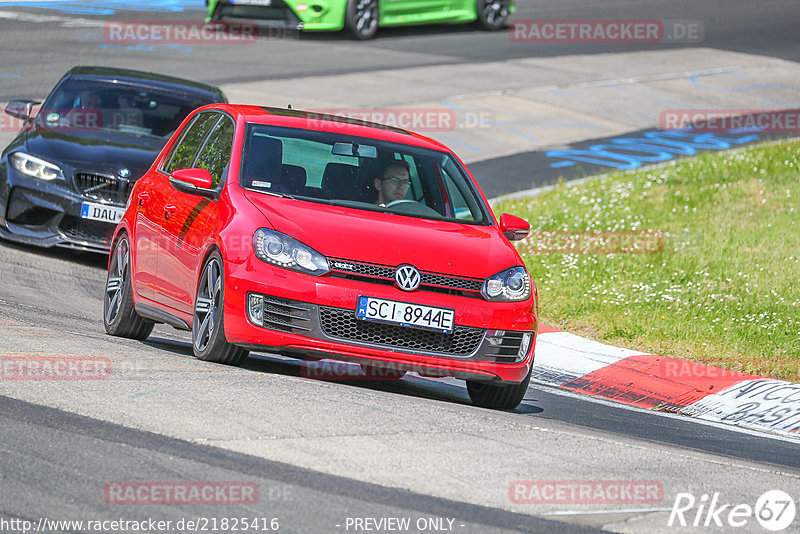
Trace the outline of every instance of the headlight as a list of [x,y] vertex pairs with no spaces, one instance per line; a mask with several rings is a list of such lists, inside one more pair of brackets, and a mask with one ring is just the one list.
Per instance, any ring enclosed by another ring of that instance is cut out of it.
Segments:
[[46,180],[63,179],[64,177],[61,169],[56,165],[22,152],[16,152],[9,155],[9,160],[13,168],[22,173],[39,179]]
[[488,278],[484,281],[481,293],[486,300],[493,301],[522,301],[528,299],[531,293],[531,284],[530,277],[525,268],[517,266],[503,271]]
[[273,265],[301,272],[317,275],[326,274],[330,269],[326,258],[308,246],[289,236],[272,230],[261,228],[255,232],[253,240],[255,253],[262,260]]

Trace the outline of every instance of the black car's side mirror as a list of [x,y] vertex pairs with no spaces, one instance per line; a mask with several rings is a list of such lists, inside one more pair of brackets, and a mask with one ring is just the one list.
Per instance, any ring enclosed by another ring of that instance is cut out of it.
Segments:
[[176,190],[187,193],[203,196],[208,198],[215,199],[217,195],[213,188],[213,178],[208,170],[200,168],[190,168],[177,170],[172,172],[169,178],[169,182]]
[[9,115],[26,121],[31,120],[31,115],[33,107],[41,103],[33,100],[24,100],[13,100],[8,103],[5,109],[5,113]]

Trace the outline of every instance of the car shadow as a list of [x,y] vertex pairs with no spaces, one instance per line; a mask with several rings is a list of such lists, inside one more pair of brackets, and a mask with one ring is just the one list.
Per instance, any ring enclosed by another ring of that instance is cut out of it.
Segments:
[[374,45],[380,41],[407,37],[434,36],[442,36],[452,34],[485,33],[476,23],[467,23],[465,24],[426,24],[380,28],[373,39],[362,41],[357,39],[346,29],[336,32],[301,32],[299,36],[300,40],[313,42],[318,41],[342,41],[355,43],[362,42],[366,45]]
[[84,251],[60,247],[44,248],[4,240],[0,240],[0,247],[2,247],[37,256],[58,259],[106,271],[108,262],[108,254],[91,251]]
[[[464,405],[473,406],[463,382],[450,378],[432,378],[419,376],[415,373],[408,373],[401,379],[376,379],[367,377],[360,373],[360,366],[353,364],[335,363],[337,369],[341,370],[346,366],[353,367],[352,371],[345,374],[354,378],[344,378],[340,376],[332,376],[325,378],[310,376],[306,365],[313,365],[317,362],[305,362],[298,360],[260,353],[251,353],[249,358],[240,364],[240,368],[272,374],[279,374],[338,384],[345,386],[416,397]],[[544,411],[540,406],[532,405],[526,398],[520,406],[513,410],[506,410],[510,413],[537,414]]]

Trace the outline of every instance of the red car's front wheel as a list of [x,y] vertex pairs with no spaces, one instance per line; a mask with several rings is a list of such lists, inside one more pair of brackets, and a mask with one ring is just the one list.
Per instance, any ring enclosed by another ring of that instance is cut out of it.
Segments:
[[194,309],[192,329],[192,339],[194,356],[201,360],[232,365],[236,365],[243,357],[247,356],[248,351],[240,347],[228,343],[225,337],[223,308],[224,298],[224,280],[223,261],[221,255],[215,251],[210,255],[205,264],[199,280]]

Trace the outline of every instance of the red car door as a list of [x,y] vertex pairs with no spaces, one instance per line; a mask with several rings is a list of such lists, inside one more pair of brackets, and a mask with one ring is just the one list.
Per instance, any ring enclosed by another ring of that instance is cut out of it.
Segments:
[[[184,225],[191,210],[179,210],[175,202],[181,203],[183,199],[176,196],[177,191],[169,183],[168,176],[166,176],[158,197],[159,203],[155,205],[153,215],[158,220],[158,245],[155,249],[157,257],[154,285],[153,300],[175,310],[186,311],[185,299],[183,297],[184,289],[181,283],[182,272],[173,270],[175,263],[173,256],[182,254],[180,248],[175,251],[175,243],[170,243],[165,240],[168,231],[174,231],[175,224]],[[182,169],[191,168],[214,127],[222,115],[217,112],[202,112],[195,117],[180,140],[174,148],[164,169],[166,174]],[[200,197],[186,195],[198,201]],[[180,228],[176,232],[180,236]]]
[[137,294],[148,299],[152,299],[155,291],[157,268],[157,250],[160,245],[161,237],[161,214],[167,198],[166,193],[168,185],[166,176],[157,171],[141,178],[133,194],[132,202],[136,203],[137,209],[135,220],[135,234],[136,244],[132,247],[135,265],[134,289]]
[[[203,259],[200,255],[205,240],[207,223],[216,216],[217,200],[198,194],[192,194],[179,191],[170,186],[171,194],[165,206],[164,219],[162,226],[162,246],[159,250],[158,267],[158,284],[163,294],[163,303],[183,313],[192,314],[196,293],[196,281],[197,271]],[[199,150],[191,167],[203,168],[209,171],[214,181],[214,189],[218,191],[230,157],[233,140],[234,124],[230,118],[223,115],[215,125]]]

